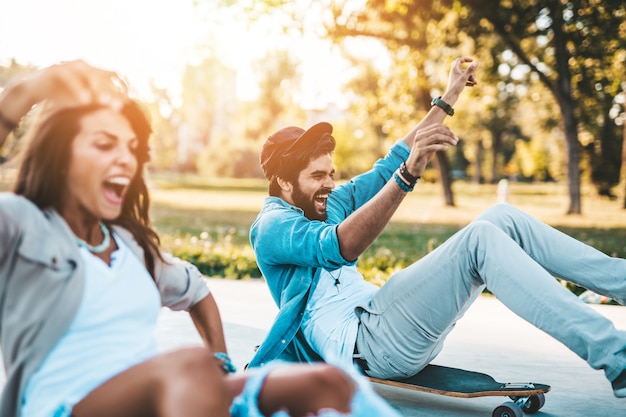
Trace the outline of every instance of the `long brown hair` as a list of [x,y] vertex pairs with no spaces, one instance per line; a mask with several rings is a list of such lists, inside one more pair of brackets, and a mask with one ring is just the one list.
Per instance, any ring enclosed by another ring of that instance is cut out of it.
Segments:
[[[27,198],[41,209],[53,208],[58,211],[61,209],[63,195],[62,191],[67,185],[67,168],[70,162],[72,142],[80,130],[80,120],[86,115],[107,107],[97,104],[64,108],[51,114],[36,124],[23,155],[16,182],[14,192]],[[148,140],[152,131],[145,113],[135,101],[128,100],[119,112],[128,120],[138,140],[138,144],[135,154],[137,161],[137,170],[129,185],[119,217],[107,223],[120,225],[129,231],[144,251],[146,267],[154,278],[155,256],[163,259],[159,249],[159,238],[151,223],[149,216],[150,201],[147,186],[144,179],[144,166],[149,160],[149,147]]]

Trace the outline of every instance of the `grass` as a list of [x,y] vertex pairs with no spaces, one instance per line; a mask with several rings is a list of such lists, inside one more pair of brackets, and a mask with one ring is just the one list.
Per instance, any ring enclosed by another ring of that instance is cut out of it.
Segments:
[[[207,182],[184,180],[174,184],[161,178],[153,181],[153,216],[157,228],[164,238],[164,248],[173,250],[172,241],[180,250],[182,241],[197,240],[202,233],[212,242],[227,241],[228,245],[248,246],[248,231],[266,195],[265,183],[261,182],[247,182],[243,185],[234,181]],[[408,196],[385,230],[372,246],[362,255],[359,266],[367,279],[377,283],[383,283],[393,271],[407,265],[425,255],[490,206],[496,202],[496,186],[459,183],[455,184],[456,207],[443,207],[440,188],[434,184],[421,184]],[[626,211],[620,208],[622,203],[596,197],[585,191],[583,198],[583,215],[565,215],[567,204],[567,193],[565,187],[555,184],[511,184],[510,203],[526,211],[547,223],[613,256],[626,257]]]
[[[250,256],[248,231],[267,194],[265,180],[208,180],[195,176],[152,175],[150,181],[152,201],[152,217],[166,250],[176,253],[220,252],[225,261],[239,262],[242,254]],[[381,284],[391,272],[420,258],[442,243],[454,233],[496,202],[496,186],[458,182],[454,184],[455,207],[444,207],[440,187],[435,184],[420,183],[413,193],[409,194],[379,238],[362,256],[359,266],[369,280]],[[565,215],[567,207],[567,188],[559,184],[521,184],[511,183],[509,202],[543,221],[612,256],[626,257],[626,210],[622,209],[620,200],[612,201],[595,196],[588,188],[583,188],[583,215]],[[242,269],[249,272],[249,264]]]

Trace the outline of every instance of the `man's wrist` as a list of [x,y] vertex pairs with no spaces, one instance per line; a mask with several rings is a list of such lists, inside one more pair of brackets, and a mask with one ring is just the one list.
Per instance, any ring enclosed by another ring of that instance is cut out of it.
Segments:
[[458,94],[455,94],[449,91],[445,91],[441,98],[443,100],[451,106],[454,106],[458,100],[459,96]]
[[444,112],[450,116],[453,116],[455,112],[452,106],[452,104],[446,101],[440,96],[434,98],[431,102],[431,106],[434,107],[438,107],[444,111]]

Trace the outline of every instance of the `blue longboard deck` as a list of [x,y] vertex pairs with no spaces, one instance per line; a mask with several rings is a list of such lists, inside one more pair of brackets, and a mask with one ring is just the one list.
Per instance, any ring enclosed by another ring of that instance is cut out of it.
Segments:
[[546,393],[551,389],[549,385],[534,383],[502,383],[497,381],[489,375],[483,373],[431,364],[414,376],[406,378],[387,379],[369,378],[372,382],[441,395],[469,398],[484,396],[529,396]]

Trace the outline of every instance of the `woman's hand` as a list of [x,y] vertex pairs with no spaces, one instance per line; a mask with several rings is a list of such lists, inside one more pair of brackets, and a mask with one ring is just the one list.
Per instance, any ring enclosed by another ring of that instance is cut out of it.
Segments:
[[0,112],[3,123],[0,124],[0,145],[11,129],[12,125],[17,126],[21,118],[36,104],[45,103],[46,112],[60,107],[81,105],[95,102],[118,109],[122,107],[128,92],[127,86],[117,73],[91,66],[83,61],[78,60],[54,65],[38,70],[12,81],[0,94]]
[[91,66],[83,61],[79,60],[54,65],[34,72],[23,79],[26,85],[25,92],[30,94],[30,100],[35,104],[45,100],[60,105],[80,105],[94,102],[115,107],[122,106],[128,92],[127,86],[117,73]]

